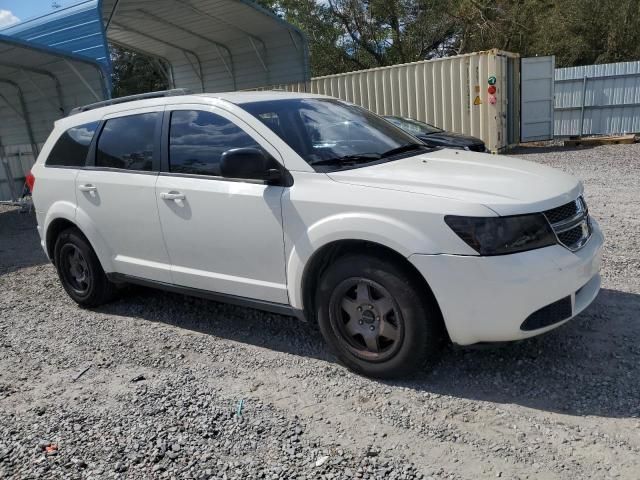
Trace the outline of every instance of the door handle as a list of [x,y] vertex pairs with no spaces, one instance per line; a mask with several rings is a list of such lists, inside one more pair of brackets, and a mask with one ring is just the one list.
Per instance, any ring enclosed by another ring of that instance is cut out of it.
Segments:
[[172,200],[176,201],[183,200],[186,198],[184,194],[174,191],[170,191],[172,192],[164,192],[160,193],[160,197],[165,200]]
[[79,185],[78,189],[83,192],[93,192],[97,191],[97,187],[95,185],[89,184],[82,184],[84,185]]

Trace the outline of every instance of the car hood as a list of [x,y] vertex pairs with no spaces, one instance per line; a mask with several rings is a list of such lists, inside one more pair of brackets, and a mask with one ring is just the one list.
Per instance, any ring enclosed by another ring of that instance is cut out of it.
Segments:
[[455,147],[463,147],[483,144],[482,140],[477,138],[460,134],[448,132],[439,132],[426,135],[419,135],[418,138],[433,145],[443,145]]
[[471,203],[482,204],[501,215],[510,215],[543,211],[569,202],[582,193],[582,184],[574,177],[552,168],[508,156],[494,155],[450,149],[442,149],[412,157],[359,168],[328,173],[329,177],[338,182],[383,189],[395,190],[451,199]]

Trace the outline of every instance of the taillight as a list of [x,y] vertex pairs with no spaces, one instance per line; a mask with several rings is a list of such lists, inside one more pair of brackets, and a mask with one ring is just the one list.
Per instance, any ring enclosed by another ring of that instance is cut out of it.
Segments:
[[35,184],[35,177],[31,171],[30,170],[28,174],[27,174],[25,182],[31,193],[33,193],[34,188]]

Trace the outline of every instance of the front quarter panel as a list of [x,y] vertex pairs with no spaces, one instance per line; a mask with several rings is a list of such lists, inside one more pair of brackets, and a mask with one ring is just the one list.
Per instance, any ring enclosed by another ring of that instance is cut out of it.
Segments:
[[302,285],[305,268],[314,253],[326,245],[341,240],[363,240],[383,245],[407,257],[415,253],[477,255],[477,253],[456,236],[444,223],[444,213],[484,216],[494,216],[493,212],[480,205],[469,205],[461,202],[398,191],[346,184],[334,181],[324,174],[296,172],[294,186],[286,191],[283,197],[283,210],[287,267],[287,276],[290,304],[296,308],[302,309]]

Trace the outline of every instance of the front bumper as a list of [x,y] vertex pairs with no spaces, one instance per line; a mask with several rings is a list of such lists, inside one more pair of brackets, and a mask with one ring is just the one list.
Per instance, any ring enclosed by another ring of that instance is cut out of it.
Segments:
[[[516,254],[490,257],[447,255],[413,255],[408,258],[427,280],[441,309],[450,338],[455,344],[466,345],[482,342],[494,342],[520,340],[543,333],[559,326],[581,312],[595,299],[600,288],[600,269],[602,248],[604,237],[597,223],[592,219],[593,230],[592,236],[584,247],[574,253],[559,245]],[[535,312],[566,297],[571,297],[571,315],[545,327],[531,330],[521,330],[522,323]]]

